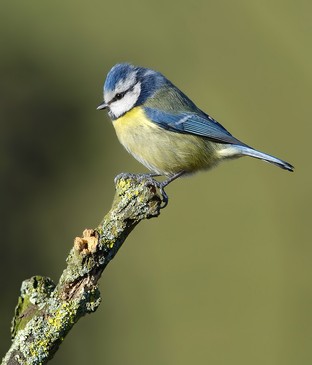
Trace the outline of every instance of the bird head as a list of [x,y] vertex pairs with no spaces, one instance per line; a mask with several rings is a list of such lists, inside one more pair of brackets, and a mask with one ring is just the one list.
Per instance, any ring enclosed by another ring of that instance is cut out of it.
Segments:
[[159,89],[169,81],[160,73],[146,68],[135,66],[125,63],[115,65],[109,72],[104,83],[104,102],[98,106],[98,110],[109,108],[109,114],[112,119],[116,119],[123,115],[136,106],[141,105]]

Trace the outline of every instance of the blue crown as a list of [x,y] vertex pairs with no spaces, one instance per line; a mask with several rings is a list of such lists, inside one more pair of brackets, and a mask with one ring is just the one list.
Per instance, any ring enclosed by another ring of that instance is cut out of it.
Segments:
[[130,77],[134,79],[134,83],[139,82],[141,83],[141,91],[140,96],[137,102],[137,105],[144,103],[146,99],[150,97],[159,89],[165,86],[173,86],[170,81],[166,79],[167,78],[160,73],[143,67],[137,67],[127,63],[122,63],[114,66],[110,71],[107,76],[104,86],[104,92],[108,92],[114,90],[117,84],[125,81]]
[[106,91],[110,91],[114,90],[115,87],[118,82],[126,80],[130,75],[131,74],[136,74],[137,69],[135,66],[125,63],[121,63],[123,64],[118,64],[113,67],[108,74],[106,80],[104,84],[104,90]]

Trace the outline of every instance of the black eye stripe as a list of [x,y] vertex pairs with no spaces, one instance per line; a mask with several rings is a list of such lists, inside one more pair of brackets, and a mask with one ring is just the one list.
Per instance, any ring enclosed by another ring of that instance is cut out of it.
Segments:
[[116,94],[108,103],[109,104],[113,103],[114,102],[122,99],[127,92],[128,94],[128,92],[133,90],[136,84],[134,84],[134,85],[130,87],[126,90],[122,92]]

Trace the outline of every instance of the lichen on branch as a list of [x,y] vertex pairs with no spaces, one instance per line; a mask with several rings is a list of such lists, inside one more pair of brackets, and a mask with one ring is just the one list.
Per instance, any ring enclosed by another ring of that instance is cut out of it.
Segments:
[[77,237],[67,259],[67,265],[56,285],[48,278],[36,276],[24,281],[21,288],[21,293],[12,323],[12,343],[11,347],[3,359],[2,364],[45,364],[51,359],[74,324],[84,315],[95,311],[99,306],[101,299],[98,287],[98,281],[107,265],[115,255],[129,234],[141,220],[159,216],[161,205],[161,200],[150,178],[145,179],[140,175],[121,175],[116,181],[116,192],[112,207],[96,229],[86,229],[81,237]]

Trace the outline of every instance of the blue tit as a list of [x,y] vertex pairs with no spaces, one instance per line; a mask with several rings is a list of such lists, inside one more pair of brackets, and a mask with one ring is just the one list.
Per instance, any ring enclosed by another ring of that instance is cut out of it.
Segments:
[[220,161],[246,156],[257,158],[273,164],[283,169],[290,171],[294,169],[291,164],[272,156],[254,149],[234,137],[218,122],[200,109],[182,92],[163,75],[156,71],[146,68],[134,66],[125,62],[114,66],[109,72],[104,84],[104,102],[99,105],[97,109],[107,109],[119,140],[126,150],[151,171],[153,176],[166,176],[167,180],[158,183],[167,204],[167,196],[163,190],[165,186],[180,176],[215,167]]

